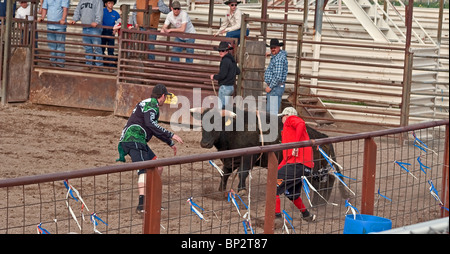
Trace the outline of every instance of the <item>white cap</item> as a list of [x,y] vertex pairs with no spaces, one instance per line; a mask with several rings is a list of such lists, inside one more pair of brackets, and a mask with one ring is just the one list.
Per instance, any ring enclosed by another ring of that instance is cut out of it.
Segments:
[[298,114],[295,108],[293,107],[287,107],[281,112],[283,113],[277,115],[279,116],[290,115],[288,116],[293,115],[298,116]]

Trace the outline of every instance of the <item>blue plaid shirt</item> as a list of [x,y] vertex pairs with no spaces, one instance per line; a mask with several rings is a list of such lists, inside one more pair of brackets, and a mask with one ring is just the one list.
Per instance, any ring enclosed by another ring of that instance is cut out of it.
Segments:
[[280,50],[280,52],[276,55],[271,57],[270,63],[269,64],[265,72],[264,77],[264,81],[268,84],[271,89],[277,86],[282,85],[286,82],[286,78],[288,73],[288,66],[287,55],[286,51],[282,50]]

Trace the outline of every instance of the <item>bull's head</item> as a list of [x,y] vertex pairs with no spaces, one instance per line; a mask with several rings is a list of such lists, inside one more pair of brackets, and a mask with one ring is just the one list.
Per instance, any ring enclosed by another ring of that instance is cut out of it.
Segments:
[[213,108],[193,108],[190,109],[192,116],[196,119],[201,121],[202,131],[202,139],[200,143],[202,148],[212,148],[219,139],[221,133],[225,128],[236,116],[234,112],[227,110],[221,110]]

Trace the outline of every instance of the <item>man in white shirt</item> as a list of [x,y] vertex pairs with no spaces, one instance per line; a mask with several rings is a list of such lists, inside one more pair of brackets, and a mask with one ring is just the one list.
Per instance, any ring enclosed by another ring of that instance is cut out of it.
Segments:
[[[31,9],[29,4],[25,1],[20,1],[20,6],[17,10],[16,13],[15,18],[20,19],[25,19],[29,21],[33,21],[34,17],[30,15],[30,11]],[[21,35],[22,44],[28,45],[32,41],[31,34],[31,28],[29,23],[28,28],[28,35],[29,36],[25,37],[24,33],[26,32],[22,31],[22,37]],[[22,25],[19,21],[19,27],[22,28]],[[37,49],[37,42],[35,42],[35,46]],[[37,31],[36,33],[36,39],[37,37]],[[23,41],[27,39],[29,41]]]
[[20,1],[20,6],[17,10],[16,12],[16,16],[15,17],[19,19],[27,19],[32,21],[33,20],[33,16],[30,16],[30,5],[25,1]]
[[[171,12],[167,16],[162,29],[161,32],[169,34],[170,32],[189,33],[197,33],[186,11],[181,10],[181,5],[179,1],[175,1],[172,3]],[[194,48],[177,47],[173,47],[172,51],[174,52],[181,53],[185,48],[187,53],[194,54]],[[193,38],[185,38],[175,37],[175,42],[189,43],[193,44],[196,40]],[[180,58],[175,56],[170,58],[173,61],[179,62]],[[186,58],[186,63],[192,63],[194,59],[190,58]]]

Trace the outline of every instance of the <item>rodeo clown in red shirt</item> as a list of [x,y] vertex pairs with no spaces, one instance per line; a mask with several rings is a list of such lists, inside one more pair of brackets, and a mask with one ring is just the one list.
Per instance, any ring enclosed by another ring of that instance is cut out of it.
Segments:
[[[278,168],[276,206],[276,217],[280,218],[281,216],[280,200],[279,195],[284,194],[288,199],[292,201],[297,208],[301,211],[303,220],[310,222],[315,221],[316,216],[307,210],[300,196],[302,187],[302,176],[311,176],[314,164],[312,147],[305,147],[301,148],[288,149],[283,151],[283,158]],[[310,139],[306,129],[306,125],[303,119],[297,116],[297,112],[295,108],[287,106],[279,116],[282,116],[283,127],[282,134],[282,143],[288,143],[306,141]]]

